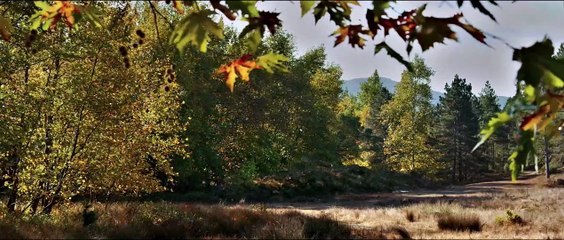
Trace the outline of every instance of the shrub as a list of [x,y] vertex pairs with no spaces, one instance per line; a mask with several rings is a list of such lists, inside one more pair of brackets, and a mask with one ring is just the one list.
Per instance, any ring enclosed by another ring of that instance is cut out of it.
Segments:
[[503,216],[497,216],[495,220],[495,223],[499,225],[510,224],[517,224],[521,225],[525,223],[521,216],[517,214],[510,210],[507,210],[505,215]]
[[475,232],[481,231],[482,225],[480,219],[477,215],[471,214],[473,215],[463,215],[445,214],[440,216],[439,216],[437,220],[438,228],[442,230],[461,231],[471,231],[469,232],[477,231]]

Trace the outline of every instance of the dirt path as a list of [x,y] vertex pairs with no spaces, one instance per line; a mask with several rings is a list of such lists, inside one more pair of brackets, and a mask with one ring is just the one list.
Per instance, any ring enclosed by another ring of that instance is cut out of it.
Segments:
[[535,188],[535,178],[543,176],[538,176],[531,172],[525,172],[516,183],[509,180],[490,181],[447,187],[442,189],[434,190],[396,191],[392,193],[358,194],[348,194],[340,195],[327,199],[320,200],[317,202],[295,202],[273,203],[265,204],[268,208],[312,210],[322,210],[335,207],[355,208],[360,209],[387,206],[398,206],[422,202],[435,202],[440,201],[469,203],[486,200],[493,197],[494,195],[509,191],[521,190],[526,191],[531,188]]

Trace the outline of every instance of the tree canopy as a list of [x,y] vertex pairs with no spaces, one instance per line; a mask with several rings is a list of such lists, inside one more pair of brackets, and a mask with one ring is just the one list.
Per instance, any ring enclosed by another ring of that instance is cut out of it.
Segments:
[[[238,80],[248,83],[256,70],[263,70],[269,73],[288,71],[285,62],[291,61],[290,57],[274,50],[264,51],[260,49],[261,43],[266,36],[266,30],[273,35],[283,26],[277,12],[262,11],[256,7],[257,1],[213,1],[138,1],[132,5],[146,5],[146,13],[150,15],[142,30],[136,32],[136,36],[127,36],[133,43],[129,46],[120,46],[116,52],[100,47],[104,54],[121,54],[124,68],[128,69],[141,62],[132,61],[136,54],[143,55],[138,49],[143,45],[145,35],[151,30],[163,50],[169,51],[174,48],[181,54],[191,48],[209,54],[209,46],[216,41],[225,41],[227,34],[220,15],[232,21],[243,21],[248,23],[239,35],[241,51],[237,54],[225,59],[222,66],[212,71],[221,78],[232,92]],[[522,62],[517,74],[518,85],[516,95],[503,110],[490,119],[481,132],[481,139],[474,149],[484,143],[498,128],[514,119],[521,119],[519,145],[510,157],[514,166],[520,166],[533,151],[535,131],[546,132],[547,136],[554,135],[562,122],[555,117],[564,107],[564,59],[553,57],[554,49],[551,39],[544,39],[528,47],[514,48],[513,60]],[[482,31],[467,22],[462,12],[448,17],[428,16],[425,11],[426,5],[404,12],[394,18],[387,13],[395,1],[372,1],[372,7],[366,10],[365,21],[359,24],[352,24],[351,13],[359,10],[357,1],[342,1],[324,0],[320,1],[299,1],[302,15],[313,14],[316,22],[325,17],[335,24],[335,46],[347,41],[352,47],[366,48],[366,39],[378,36],[387,36],[394,30],[406,43],[405,51],[409,54],[417,42],[424,52],[447,39],[457,40],[456,30],[465,31],[482,44],[487,45],[487,37]],[[109,21],[110,13],[100,6],[131,4],[100,1],[1,1],[3,12],[0,18],[0,34],[5,42],[10,42],[10,47],[25,46],[16,50],[29,57],[40,57],[39,46],[49,46],[49,40],[72,44],[78,50],[60,54],[80,55],[80,41],[68,40],[83,38],[94,32],[101,34],[111,33],[116,25],[127,27],[128,22]],[[375,55],[383,49],[393,58],[405,65],[408,70],[417,72],[416,66],[401,57],[397,50],[389,46],[384,40],[374,46]],[[472,6],[495,21],[495,17],[488,9],[484,2],[469,1]],[[56,36],[58,27],[67,27],[72,30]],[[30,30],[26,33],[17,33],[14,29],[23,26]],[[458,8],[468,1],[457,1]],[[489,5],[497,5],[496,1],[489,1]],[[89,52],[88,56],[96,56],[96,52]],[[101,41],[99,38],[85,41]],[[171,86],[163,89],[169,91]]]

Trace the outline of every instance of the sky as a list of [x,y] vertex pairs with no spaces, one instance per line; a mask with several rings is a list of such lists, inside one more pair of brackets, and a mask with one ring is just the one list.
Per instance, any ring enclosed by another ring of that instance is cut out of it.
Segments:
[[[498,1],[499,6],[483,3],[497,19],[497,23],[475,9],[467,2],[459,9],[456,2],[438,1],[419,2],[415,1],[397,1],[388,12],[392,17],[404,11],[414,9],[427,2],[427,7],[424,13],[426,16],[447,17],[462,11],[467,22],[484,31],[502,39],[507,43],[488,37],[486,41],[490,47],[478,42],[463,30],[455,26],[450,27],[457,33],[459,41],[446,40],[444,45],[438,44],[423,53],[417,43],[409,57],[405,51],[406,44],[393,30],[384,40],[407,59],[413,59],[415,55],[423,56],[425,63],[436,71],[430,83],[432,89],[443,92],[445,84],[451,82],[456,74],[470,82],[474,93],[478,93],[488,80],[498,95],[512,97],[515,93],[515,79],[520,63],[511,60],[513,51],[506,43],[515,48],[527,47],[547,36],[552,40],[556,49],[564,40],[564,1],[526,1],[520,2]],[[399,81],[404,67],[384,51],[374,55],[374,45],[383,39],[380,34],[375,40],[368,40],[364,49],[352,48],[347,40],[334,48],[334,37],[328,36],[338,28],[329,19],[328,15],[324,17],[316,24],[312,12],[302,18],[299,1],[266,1],[257,3],[259,10],[281,12],[280,17],[284,30],[294,35],[299,57],[310,49],[320,46],[325,46],[328,61],[340,65],[343,71],[342,80],[369,77],[376,69],[380,76]],[[353,6],[352,24],[366,24],[364,17],[367,8],[371,6],[370,1],[361,1],[361,6]],[[241,30],[245,22],[235,22],[233,26]]]

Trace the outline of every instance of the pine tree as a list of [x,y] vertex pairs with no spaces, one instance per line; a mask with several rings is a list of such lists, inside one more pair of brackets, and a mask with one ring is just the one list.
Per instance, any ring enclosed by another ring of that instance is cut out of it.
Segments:
[[[487,156],[490,166],[490,170],[495,170],[499,171],[502,170],[506,160],[506,157],[509,153],[506,148],[509,143],[509,126],[503,126],[491,136],[491,140],[484,144],[482,148],[485,156]],[[499,105],[497,95],[488,80],[478,96],[480,127],[482,128],[487,125],[488,121],[502,110]]]
[[450,159],[451,163],[451,177],[453,181],[462,181],[468,178],[469,174],[473,171],[480,170],[481,166],[480,158],[478,154],[471,154],[471,150],[477,141],[476,137],[479,131],[478,117],[476,114],[476,109],[472,103],[478,101],[474,97],[471,91],[471,85],[457,75],[455,75],[453,82],[445,85],[445,95],[440,98],[439,110],[441,114],[439,123],[442,129],[440,136],[446,159]]
[[364,151],[361,155],[370,163],[380,162],[384,159],[383,152],[383,141],[386,135],[386,130],[384,125],[378,120],[382,106],[391,99],[392,94],[383,86],[377,71],[375,71],[367,81],[361,84],[359,96],[361,110],[360,113],[360,122],[363,128],[361,136],[361,147]]

